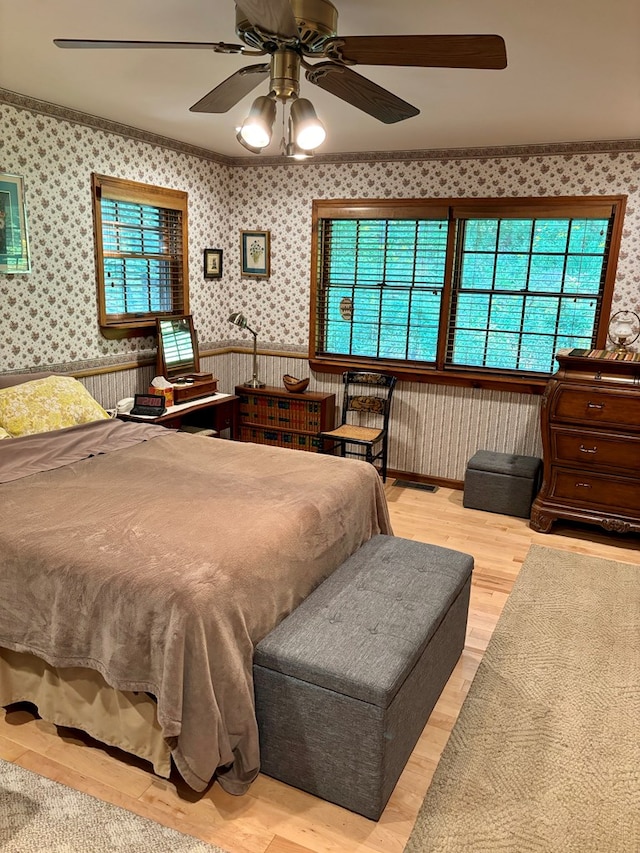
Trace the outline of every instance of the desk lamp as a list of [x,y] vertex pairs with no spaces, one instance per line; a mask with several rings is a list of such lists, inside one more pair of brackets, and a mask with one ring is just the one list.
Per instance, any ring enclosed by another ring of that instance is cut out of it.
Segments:
[[237,326],[250,332],[253,336],[253,374],[252,379],[244,383],[244,387],[261,388],[265,387],[265,383],[261,382],[258,378],[257,367],[257,332],[252,329],[247,325],[247,321],[244,315],[240,312],[234,312],[228,318],[229,322]]

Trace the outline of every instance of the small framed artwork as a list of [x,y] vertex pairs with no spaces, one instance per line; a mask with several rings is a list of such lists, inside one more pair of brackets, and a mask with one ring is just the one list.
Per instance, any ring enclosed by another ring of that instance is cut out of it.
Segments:
[[223,251],[220,249],[204,249],[204,279],[218,279],[222,277],[223,255]]
[[270,273],[270,231],[241,231],[241,275],[247,277],[269,277]]
[[30,263],[24,195],[24,181],[22,177],[5,174],[0,174],[0,272],[9,274],[30,272]]

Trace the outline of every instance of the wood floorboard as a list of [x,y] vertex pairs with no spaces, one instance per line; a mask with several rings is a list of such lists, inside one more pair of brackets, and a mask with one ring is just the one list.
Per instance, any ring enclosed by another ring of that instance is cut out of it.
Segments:
[[231,797],[215,785],[202,795],[192,794],[176,776],[166,781],[155,776],[147,763],[100,745],[80,733],[57,728],[38,719],[28,707],[16,706],[7,712],[0,711],[0,757],[92,795],[222,847],[230,853],[401,853],[440,757],[493,630],[531,544],[632,563],[640,563],[640,537],[610,534],[593,527],[559,524],[547,535],[532,532],[526,520],[462,508],[461,491],[440,487],[433,493],[389,485],[385,486],[395,535],[469,552],[475,560],[467,639],[464,651],[413,752],[380,821],[376,823],[261,775],[245,797]]

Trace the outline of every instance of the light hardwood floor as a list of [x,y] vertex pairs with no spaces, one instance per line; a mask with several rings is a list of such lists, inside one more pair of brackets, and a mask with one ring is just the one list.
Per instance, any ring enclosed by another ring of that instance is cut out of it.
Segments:
[[640,537],[627,537],[575,525],[557,525],[549,535],[532,532],[526,520],[462,508],[462,492],[440,487],[435,493],[396,487],[389,481],[386,490],[395,535],[465,551],[474,556],[475,564],[466,647],[414,751],[378,824],[261,775],[245,796],[236,798],[226,794],[215,784],[203,795],[194,795],[176,777],[168,781],[155,777],[147,765],[107,749],[67,728],[58,730],[21,709],[0,713],[0,756],[70,786],[220,846],[231,853],[391,853],[400,853],[403,849],[441,753],[516,576],[532,543],[632,563],[640,563]]

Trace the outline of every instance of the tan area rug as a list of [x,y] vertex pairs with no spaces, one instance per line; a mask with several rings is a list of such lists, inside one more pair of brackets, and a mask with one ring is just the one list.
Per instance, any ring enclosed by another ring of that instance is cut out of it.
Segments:
[[405,853],[548,853],[640,853],[640,567],[532,545],[498,623],[440,761],[408,843]]
[[6,761],[0,760],[0,852],[5,853],[103,853],[141,851],[150,851],[154,853],[225,853],[220,848],[165,827],[157,823],[38,775]]

